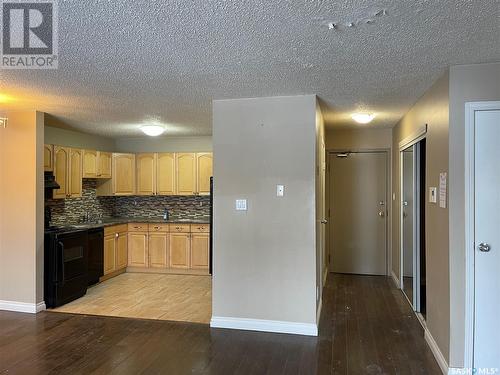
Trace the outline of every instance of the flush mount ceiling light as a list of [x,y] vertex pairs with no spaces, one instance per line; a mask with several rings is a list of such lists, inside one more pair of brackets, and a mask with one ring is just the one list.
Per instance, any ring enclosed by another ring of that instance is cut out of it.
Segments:
[[157,125],[145,125],[140,128],[142,132],[149,136],[158,136],[164,133],[165,129],[163,126]]
[[374,114],[362,113],[355,113],[351,115],[352,119],[358,123],[363,124],[367,124],[371,122],[375,117],[375,115]]

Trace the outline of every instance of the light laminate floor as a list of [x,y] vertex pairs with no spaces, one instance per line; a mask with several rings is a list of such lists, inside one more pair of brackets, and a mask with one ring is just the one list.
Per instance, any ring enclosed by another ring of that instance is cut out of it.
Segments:
[[124,273],[90,288],[85,296],[81,298],[51,311],[71,313],[137,318],[192,322],[199,323],[209,323],[211,316],[211,276],[131,273]]

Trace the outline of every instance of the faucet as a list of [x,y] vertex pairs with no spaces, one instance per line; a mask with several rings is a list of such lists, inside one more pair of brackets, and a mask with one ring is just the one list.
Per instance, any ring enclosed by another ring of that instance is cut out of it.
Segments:
[[164,211],[163,216],[163,220],[168,221],[169,219],[169,212],[167,208],[165,208]]

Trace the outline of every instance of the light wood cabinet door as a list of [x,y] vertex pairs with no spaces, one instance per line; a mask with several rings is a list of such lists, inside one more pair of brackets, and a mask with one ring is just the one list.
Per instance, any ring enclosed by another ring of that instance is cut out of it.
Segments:
[[195,194],[196,190],[196,160],[194,153],[176,153],[176,175],[177,185],[176,194],[181,195],[191,195]]
[[208,270],[209,264],[209,235],[205,233],[193,233],[191,236],[191,269],[204,269]]
[[148,232],[133,232],[128,234],[128,266],[133,267],[148,267]]
[[190,267],[190,233],[171,233],[169,236],[169,264],[170,268],[174,268],[187,269]]
[[196,153],[197,189],[197,193],[201,195],[210,195],[210,177],[212,176],[213,168],[213,158],[212,153]]
[[82,197],[82,180],[83,176],[82,172],[83,156],[83,150],[79,149],[75,149],[71,148],[70,151],[69,177],[69,193],[70,197]]
[[53,155],[54,150],[54,146],[52,145],[45,144],[44,147],[44,171],[53,171],[53,161],[54,153]]
[[111,273],[115,270],[115,263],[116,243],[115,234],[111,234],[104,237],[104,256],[103,261],[104,259],[104,275]]
[[124,233],[118,233],[118,237],[116,237],[116,268],[117,270],[122,269],[127,267],[128,261],[128,237],[126,232],[122,232]]
[[158,195],[173,195],[176,193],[175,162],[175,153],[158,153],[157,156],[157,183],[156,190]]
[[53,199],[63,199],[67,198],[69,193],[68,180],[68,169],[70,154],[70,149],[65,147],[55,146],[54,149],[54,174],[56,182],[59,184],[60,188],[53,191]]
[[94,150],[84,150],[83,153],[83,178],[95,178],[97,177],[98,157],[98,152]]
[[98,151],[97,156],[97,178],[109,179],[112,178],[112,154],[108,152],[102,152]]
[[148,245],[149,255],[149,267],[154,268],[167,268],[168,266],[167,258],[168,246],[168,233],[156,232],[154,233],[149,233]]
[[137,175],[137,195],[156,195],[156,158],[154,153],[143,153],[136,155]]
[[113,154],[113,164],[112,168],[113,178],[113,194],[118,196],[123,195],[135,195],[135,154]]

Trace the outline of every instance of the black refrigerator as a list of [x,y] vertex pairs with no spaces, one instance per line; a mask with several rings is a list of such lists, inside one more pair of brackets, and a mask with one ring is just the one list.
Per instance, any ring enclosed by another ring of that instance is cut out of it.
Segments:
[[210,227],[209,242],[209,274],[213,276],[213,177],[210,177],[210,208],[209,223]]

